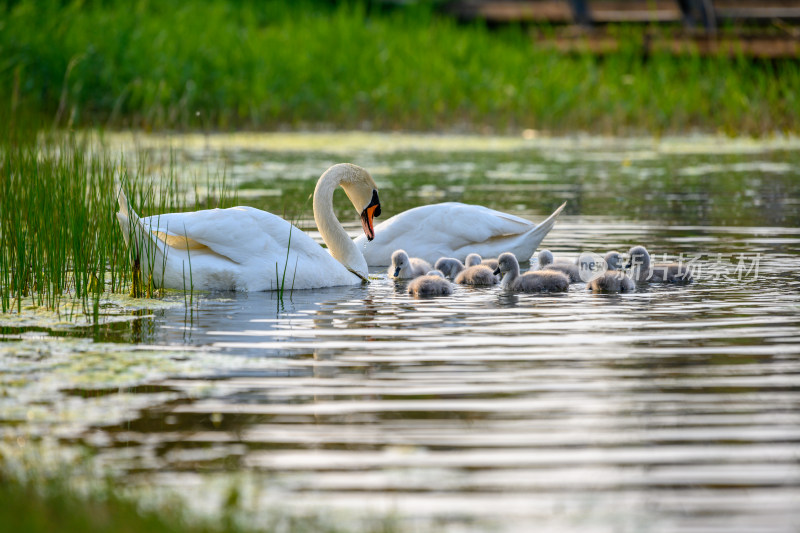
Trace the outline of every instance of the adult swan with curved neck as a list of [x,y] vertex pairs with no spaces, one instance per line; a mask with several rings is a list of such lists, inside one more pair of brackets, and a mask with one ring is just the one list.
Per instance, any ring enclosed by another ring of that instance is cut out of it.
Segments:
[[374,238],[373,217],[381,215],[376,183],[365,169],[351,164],[337,164],[328,169],[318,180],[313,196],[313,210],[317,227],[328,249],[324,249],[309,236],[285,220],[273,214],[250,207],[238,207],[158,215],[142,218],[138,217],[120,191],[118,219],[125,238],[146,279],[151,276],[156,286],[181,289],[256,291],[275,290],[279,288],[309,289],[335,286],[356,285],[367,279],[368,273],[367,263],[359,249],[350,238],[334,214],[333,193],[340,185],[360,215],[366,239]]
[[417,207],[395,215],[375,227],[375,238],[367,249],[363,235],[354,240],[370,266],[384,266],[390,264],[392,253],[398,249],[403,249],[412,257],[416,257],[433,264],[442,257],[455,258],[463,262],[468,254],[476,253],[483,257],[496,257],[503,252],[512,252],[520,262],[527,261],[550,230],[566,204],[562,205],[545,220],[537,224],[520,217],[481,206],[452,202]]

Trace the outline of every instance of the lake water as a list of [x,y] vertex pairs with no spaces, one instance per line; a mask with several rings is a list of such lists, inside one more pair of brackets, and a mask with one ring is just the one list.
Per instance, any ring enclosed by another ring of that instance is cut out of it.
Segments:
[[[235,486],[244,513],[316,514],[346,529],[368,527],[387,515],[404,531],[798,531],[800,522],[800,141],[783,139],[761,142],[704,137],[652,140],[621,140],[594,138],[528,139],[347,134],[284,135],[172,137],[172,153],[187,180],[223,165],[243,204],[291,215],[316,238],[308,197],[319,174],[334,162],[351,161],[370,169],[381,189],[383,218],[420,204],[451,200],[483,204],[539,221],[566,200],[567,209],[542,245],[565,257],[644,244],[658,256],[694,258],[697,280],[689,286],[648,286],[626,295],[592,295],[581,283],[559,296],[505,294],[499,288],[457,288],[451,297],[414,300],[378,268],[369,286],[296,292],[279,300],[272,293],[196,295],[187,308],[181,295],[97,327],[4,323],[0,345],[0,433],[5,451],[36,443],[150,494],[177,493],[202,512],[218,508]],[[168,156],[162,138],[140,137],[155,174]],[[336,212],[354,236],[361,228],[355,213],[341,194]],[[128,148],[130,138],[110,139]]]

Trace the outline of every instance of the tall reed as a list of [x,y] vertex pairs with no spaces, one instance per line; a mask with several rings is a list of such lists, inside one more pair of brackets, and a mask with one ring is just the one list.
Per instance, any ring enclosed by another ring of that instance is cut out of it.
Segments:
[[[135,274],[131,258],[116,218],[118,187],[123,184],[133,205],[142,216],[171,211],[194,209],[199,202],[198,181],[179,184],[174,157],[154,176],[147,174],[147,158],[141,153],[136,167],[130,168],[122,157],[114,158],[100,146],[90,142],[88,135],[38,133],[27,137],[7,135],[0,139],[0,280],[0,310],[5,313],[22,310],[23,304],[58,310],[65,298],[78,302],[83,313],[98,318],[100,295],[107,292],[129,292]],[[205,200],[206,206],[229,205],[232,199],[223,176],[207,177],[208,194]],[[152,284],[145,280],[147,288],[136,295],[152,295]],[[186,188],[194,186],[194,203],[190,203]]]

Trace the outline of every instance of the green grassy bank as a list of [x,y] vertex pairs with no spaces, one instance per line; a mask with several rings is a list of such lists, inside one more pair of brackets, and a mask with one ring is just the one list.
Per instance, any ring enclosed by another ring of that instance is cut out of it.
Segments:
[[35,113],[60,126],[107,126],[117,128],[220,130],[320,127],[424,130],[459,130],[513,132],[529,128],[560,132],[583,130],[600,133],[648,133],[681,132],[693,129],[755,135],[800,130],[800,60],[755,61],[744,58],[676,56],[665,53],[644,54],[638,29],[619,29],[630,35],[618,52],[603,56],[562,53],[539,46],[520,28],[490,30],[479,25],[463,26],[419,8],[376,13],[358,3],[142,0],[132,1],[0,1],[0,103]]

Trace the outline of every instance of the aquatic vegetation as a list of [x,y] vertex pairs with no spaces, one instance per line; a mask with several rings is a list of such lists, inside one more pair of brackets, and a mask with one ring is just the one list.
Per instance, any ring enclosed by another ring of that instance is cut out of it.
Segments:
[[426,7],[385,11],[357,2],[235,2],[231,0],[139,2],[71,2],[23,0],[0,4],[0,58],[0,100],[44,114],[50,122],[65,126],[95,125],[152,129],[177,128],[188,130],[271,129],[278,126],[424,130],[519,131],[525,129],[557,131],[587,130],[605,133],[684,131],[694,129],[763,135],[785,130],[797,131],[800,66],[796,60],[757,61],[742,57],[683,55],[646,51],[641,28],[619,28],[620,50],[605,55],[569,54],[539,44],[522,28],[490,29],[481,24],[461,25],[449,18],[436,16]]
[[14,308],[11,312],[0,314],[0,329],[38,327],[50,330],[69,329],[97,324],[106,324],[131,321],[143,318],[141,311],[155,311],[182,306],[189,308],[181,291],[171,291],[159,290],[157,298],[134,297],[124,292],[113,293],[108,290],[100,296],[96,315],[94,307],[85,308],[82,301],[66,294],[57,299],[56,307],[32,305],[30,300],[24,299],[20,309]]
[[90,454],[78,447],[55,443],[54,439],[19,436],[12,439],[0,439],[0,522],[5,530],[20,533],[42,533],[56,531],[67,533],[99,532],[118,533],[215,533],[288,531],[329,533],[349,531],[390,533],[401,529],[395,515],[385,513],[356,519],[345,514],[322,510],[301,515],[289,513],[279,505],[256,513],[247,508],[248,486],[240,487],[234,477],[221,482],[219,512],[213,515],[197,512],[179,492],[129,484],[115,484],[110,474],[92,464]]
[[[117,201],[116,192],[122,184],[143,211],[150,213],[193,208],[189,187],[191,183],[178,184],[173,161],[154,176],[148,171],[146,155],[139,157],[136,166],[131,168],[123,158],[114,158],[112,153],[90,143],[87,136],[35,133],[27,135],[20,131],[8,130],[0,140],[0,285],[0,312],[21,314],[24,309],[46,309],[73,314],[99,316],[101,303],[110,294],[128,292],[133,287],[134,296],[154,296],[154,288],[148,279],[143,285],[132,283],[135,277],[132,259],[116,221]],[[224,174],[208,180],[206,204],[219,205],[229,201]],[[195,182],[194,206],[201,203]]]
[[[302,532],[336,532],[349,530],[321,516],[287,516],[275,511],[273,517],[250,524],[243,524],[234,516],[240,496],[235,489],[229,490],[225,513],[216,519],[192,517],[179,500],[172,498],[157,508],[143,508],[142,503],[107,484],[84,495],[71,489],[66,479],[56,478],[38,484],[21,482],[0,472],[0,521],[8,531],[19,533],[48,533],[54,531],[65,533],[83,533],[87,531],[102,533],[212,533],[287,531]],[[357,530],[387,533],[399,530],[391,517],[375,519],[377,525]]]
[[43,492],[41,488],[11,482],[0,476],[0,521],[10,530],[27,533],[54,531],[73,532],[95,531],[100,532],[185,532],[240,531],[233,528],[219,529],[201,526],[189,528],[179,523],[174,525],[155,512],[140,513],[136,502],[123,500],[116,496],[106,495],[102,498],[82,499],[63,487],[52,485]]

